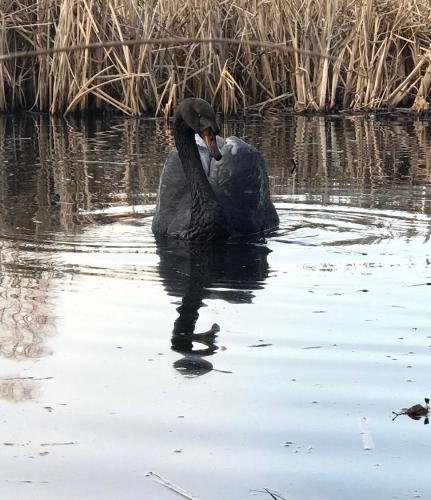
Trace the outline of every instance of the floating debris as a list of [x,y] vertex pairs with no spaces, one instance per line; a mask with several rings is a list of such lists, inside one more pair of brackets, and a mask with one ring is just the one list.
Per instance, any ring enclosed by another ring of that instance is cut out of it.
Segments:
[[393,411],[392,413],[395,415],[392,419],[393,422],[397,417],[401,415],[405,415],[409,416],[412,420],[419,420],[423,417],[425,417],[424,423],[425,425],[429,424],[429,420],[428,416],[430,409],[430,399],[424,397],[425,405],[419,404],[414,405],[408,408],[403,408],[398,412]]
[[171,482],[160,475],[153,472],[149,472],[146,477],[149,477],[165,487],[173,491],[187,499],[194,500],[197,498],[180,487]]
[[289,447],[295,443],[291,441],[286,441],[283,445],[283,447]]
[[51,443],[42,443],[39,445],[44,447],[47,446],[66,446],[79,444],[76,442],[53,442]]
[[263,488],[263,490],[250,490],[251,493],[265,493],[269,494],[272,499],[277,500],[287,500],[285,497],[281,496],[278,492],[274,491],[271,491],[271,490],[267,488]]

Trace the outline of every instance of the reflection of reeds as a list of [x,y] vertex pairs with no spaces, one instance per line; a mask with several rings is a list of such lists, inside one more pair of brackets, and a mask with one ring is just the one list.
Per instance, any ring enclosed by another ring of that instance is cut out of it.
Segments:
[[26,358],[38,358],[48,355],[49,351],[46,344],[47,339],[54,334],[55,330],[50,309],[48,294],[53,273],[38,269],[32,270],[31,266],[26,267],[24,263],[24,253],[15,248],[15,242],[2,242],[0,249],[1,272],[0,283],[0,356],[17,359]]
[[[107,121],[48,118],[37,115],[13,120],[5,117],[0,120],[0,152],[7,162],[0,171],[0,224],[13,232],[15,227],[26,228],[36,234],[61,229],[67,232],[76,231],[95,218],[88,212],[116,205],[139,205],[154,202],[163,161],[174,143],[168,123],[114,117]],[[401,188],[399,198],[391,203],[429,213],[429,186],[431,182],[431,160],[428,153],[431,147],[431,135],[426,121],[420,119],[408,120],[368,116],[343,117],[317,116],[278,116],[271,119],[221,122],[222,135],[239,134],[257,146],[267,160],[273,194],[302,194],[307,191],[322,194],[322,202],[342,188],[347,196],[364,194],[369,198],[377,190],[389,192],[396,185]],[[291,163],[287,160],[294,156],[300,166],[295,175],[290,175]],[[423,193],[416,192],[417,186],[423,186]]]
[[[322,202],[326,202],[328,194],[347,196],[347,204],[357,197],[356,202],[365,206],[380,206],[395,207],[427,213],[431,213],[431,168],[429,156],[427,152],[431,146],[431,135],[426,121],[414,120],[406,122],[382,118],[363,116],[338,118],[319,116],[309,118],[300,116],[295,119],[296,126],[279,134],[280,157],[295,155],[301,165],[296,176],[286,176],[287,182],[276,187],[275,192],[281,194],[303,192],[318,194]],[[274,175],[281,169],[276,159],[271,169]]]
[[[0,63],[0,110],[32,107],[53,112],[113,108],[131,115],[147,112],[169,113],[177,101],[188,95],[197,95],[212,101],[226,114],[248,107],[260,108],[273,107],[302,111],[341,108],[354,110],[404,106],[420,111],[428,108],[427,99],[431,86],[431,66],[429,49],[431,42],[431,4],[424,0],[282,0],[225,2],[188,0],[40,0],[30,5],[22,1],[4,2],[0,23],[0,54],[83,45],[100,42],[116,42],[154,38],[231,38],[242,43],[166,45],[159,44],[92,48],[74,52],[39,55],[34,59],[10,60]],[[252,47],[246,43],[251,40],[286,44],[290,48],[309,52],[288,52],[267,47]],[[329,55],[334,59],[322,58],[317,54]]]
[[11,402],[20,402],[33,400],[37,397],[39,390],[37,383],[31,380],[23,380],[18,378],[16,379],[11,378],[7,379],[0,380],[0,399],[5,400]]
[[153,201],[161,167],[166,154],[173,144],[172,134],[167,126],[160,122],[113,118],[108,122],[54,118],[38,115],[26,115],[19,118],[0,117],[0,153],[6,162],[0,170],[0,225],[14,233],[16,227],[30,231],[36,235],[40,232],[55,231],[61,228],[67,232],[79,230],[80,225],[91,220],[90,215],[83,215],[84,211],[100,209],[119,204],[141,204]]

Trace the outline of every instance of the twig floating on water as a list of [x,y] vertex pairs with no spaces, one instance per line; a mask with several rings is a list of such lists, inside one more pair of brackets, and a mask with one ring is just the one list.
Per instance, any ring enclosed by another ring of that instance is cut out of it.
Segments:
[[283,497],[279,494],[270,490],[267,488],[263,488],[263,490],[251,490],[251,492],[265,493],[265,492],[269,494],[274,500],[288,500],[284,497]]
[[157,482],[169,489],[190,500],[197,500],[196,497],[190,494],[183,489],[176,485],[159,475],[155,473],[150,471],[147,476],[150,477]]
[[53,442],[51,443],[42,443],[39,445],[44,447],[47,446],[66,446],[79,444],[76,442]]

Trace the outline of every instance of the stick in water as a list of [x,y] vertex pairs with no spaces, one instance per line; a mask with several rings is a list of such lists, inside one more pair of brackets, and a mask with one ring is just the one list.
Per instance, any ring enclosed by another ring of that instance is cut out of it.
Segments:
[[161,476],[155,473],[150,471],[147,475],[157,482],[169,489],[177,493],[187,499],[192,500],[197,500],[196,497],[185,491],[185,490],[174,484],[169,481]]

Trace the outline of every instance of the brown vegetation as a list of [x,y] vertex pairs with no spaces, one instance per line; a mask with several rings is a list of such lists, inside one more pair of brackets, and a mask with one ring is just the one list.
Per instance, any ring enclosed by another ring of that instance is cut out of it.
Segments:
[[[176,102],[189,94],[209,99],[225,114],[251,109],[279,108],[299,111],[368,110],[402,108],[422,111],[427,109],[431,80],[431,5],[429,0],[266,0],[127,0],[4,0],[0,17],[0,54],[34,51],[102,42],[171,38],[173,43],[102,47],[62,53],[45,54],[0,62],[0,110],[33,109],[54,113],[113,108],[130,115],[145,113],[169,114]],[[235,43],[201,43],[175,44],[176,37],[231,38]],[[285,44],[287,48],[307,51],[287,52],[276,47],[249,45],[250,40]]]

